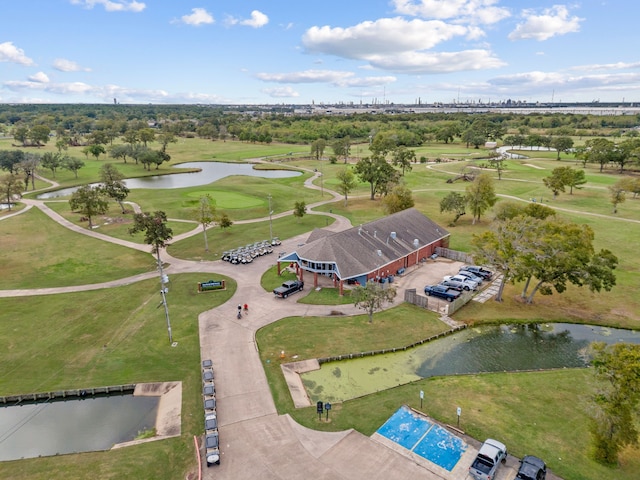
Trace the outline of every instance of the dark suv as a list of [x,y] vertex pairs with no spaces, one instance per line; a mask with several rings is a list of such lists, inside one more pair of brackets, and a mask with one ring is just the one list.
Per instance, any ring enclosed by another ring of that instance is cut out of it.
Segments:
[[534,456],[527,455],[521,461],[520,467],[516,476],[516,479],[525,480],[545,480],[546,476],[546,465],[544,461]]

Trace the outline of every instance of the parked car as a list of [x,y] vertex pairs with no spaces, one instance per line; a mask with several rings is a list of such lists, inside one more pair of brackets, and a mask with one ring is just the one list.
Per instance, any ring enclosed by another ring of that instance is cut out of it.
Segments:
[[445,276],[443,281],[448,281],[460,286],[463,289],[468,291],[471,290],[477,290],[479,284],[475,281],[462,275],[457,275],[453,276]]
[[457,275],[461,275],[466,277],[477,282],[478,285],[481,285],[483,282],[483,278],[476,275],[468,271],[462,270],[463,271],[459,271]]
[[460,296],[461,292],[457,290],[441,285],[435,285],[431,286],[425,286],[424,291],[427,296],[435,296],[446,300],[452,302]]
[[501,462],[506,462],[507,452],[506,446],[497,440],[487,439],[480,448],[477,455],[469,469],[470,475],[476,480],[490,480],[495,479],[495,474]]
[[273,292],[277,297],[286,298],[290,295],[299,291],[303,291],[304,284],[302,281],[296,280],[285,281],[281,286],[273,290]]
[[477,276],[481,277],[485,280],[491,280],[493,276],[493,272],[489,270],[479,266],[473,265],[465,266],[461,267],[460,271],[467,271],[472,273]]
[[526,455],[520,462],[520,467],[516,476],[516,479],[527,480],[545,480],[546,476],[546,465],[544,461],[537,457],[529,455]]
[[206,435],[205,440],[205,454],[207,465],[208,467],[212,465],[219,465],[220,463],[219,438],[218,433],[217,432]]

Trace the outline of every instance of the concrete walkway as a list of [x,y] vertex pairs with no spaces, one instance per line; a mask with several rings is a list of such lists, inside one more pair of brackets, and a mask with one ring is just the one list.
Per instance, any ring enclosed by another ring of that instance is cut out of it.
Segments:
[[[222,458],[221,465],[204,469],[204,479],[248,480],[267,479],[297,480],[301,478],[326,479],[387,479],[391,478],[454,479],[449,475],[435,473],[401,453],[355,431],[329,433],[310,430],[297,424],[288,416],[278,416],[255,342],[255,333],[261,327],[287,316],[328,316],[335,308],[347,315],[363,313],[352,305],[329,306],[297,304],[294,297],[286,300],[276,298],[260,286],[260,278],[263,272],[276,263],[275,256],[260,257],[247,265],[232,265],[226,262],[196,262],[177,259],[162,251],[161,258],[170,265],[164,271],[169,274],[196,272],[224,274],[234,278],[238,285],[235,295],[225,304],[199,315],[201,358],[213,360],[216,376],[216,394]],[[157,276],[157,271],[92,285],[29,290],[12,290],[0,291],[2,297],[50,294],[118,286]],[[52,219],[75,232],[138,250],[150,252],[149,246],[114,238],[76,226],[37,200],[23,200],[30,207],[39,208]],[[306,240],[308,233],[284,241],[280,249],[289,253]],[[329,213],[336,220],[328,229],[338,231],[352,227],[348,219]],[[407,275],[396,279],[397,295],[394,305],[402,302],[404,284],[411,278]],[[236,318],[236,305],[249,303],[249,312],[240,319]],[[328,199],[309,206],[313,208],[341,197],[325,188]],[[175,237],[175,241],[200,233],[202,228],[196,227],[192,231]],[[319,172],[306,182],[308,187],[320,189],[310,183],[319,176]],[[239,223],[248,223],[268,220],[263,218]],[[272,218],[291,214],[284,212]]]

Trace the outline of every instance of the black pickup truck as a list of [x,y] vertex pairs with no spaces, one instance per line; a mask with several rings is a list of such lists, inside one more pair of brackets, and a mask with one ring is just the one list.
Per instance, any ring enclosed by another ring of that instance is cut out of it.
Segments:
[[452,302],[460,296],[461,292],[447,286],[441,285],[434,285],[432,286],[426,286],[424,291],[427,296],[435,296],[446,300]]
[[272,291],[277,297],[286,298],[290,295],[299,291],[303,291],[304,282],[297,280],[289,280],[291,281],[286,281],[279,287],[278,287]]

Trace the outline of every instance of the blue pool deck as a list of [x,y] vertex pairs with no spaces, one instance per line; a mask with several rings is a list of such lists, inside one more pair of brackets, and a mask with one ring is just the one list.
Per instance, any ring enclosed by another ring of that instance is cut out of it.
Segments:
[[[402,406],[379,428],[374,436],[382,443],[401,453],[412,457],[417,460],[422,458],[428,462],[418,462],[428,469],[450,478],[457,478],[462,472],[466,473],[476,449],[469,449],[465,441],[434,421],[406,406]],[[465,461],[460,461],[464,457]]]

